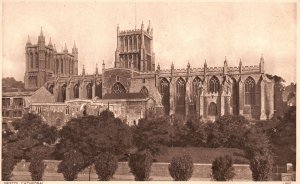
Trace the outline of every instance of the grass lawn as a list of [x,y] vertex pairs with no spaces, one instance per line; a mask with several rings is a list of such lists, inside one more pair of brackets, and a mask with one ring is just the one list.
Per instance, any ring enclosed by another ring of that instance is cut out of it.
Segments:
[[215,158],[221,156],[228,155],[232,156],[234,164],[249,164],[249,161],[245,157],[243,150],[238,149],[234,148],[215,148],[189,147],[183,148],[185,147],[169,147],[164,153],[157,157],[156,158],[157,162],[171,162],[171,161],[173,157],[181,155],[183,153],[190,154],[193,159],[194,163],[212,163]]

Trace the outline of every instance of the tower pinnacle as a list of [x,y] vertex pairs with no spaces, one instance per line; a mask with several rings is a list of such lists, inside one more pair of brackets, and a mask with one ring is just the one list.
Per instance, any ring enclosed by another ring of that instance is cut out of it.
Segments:
[[48,46],[52,47],[51,36],[49,40]]
[[66,52],[68,52],[67,46],[65,42],[65,46],[63,51]]
[[29,35],[28,34],[28,39],[26,45],[31,45],[31,43]]

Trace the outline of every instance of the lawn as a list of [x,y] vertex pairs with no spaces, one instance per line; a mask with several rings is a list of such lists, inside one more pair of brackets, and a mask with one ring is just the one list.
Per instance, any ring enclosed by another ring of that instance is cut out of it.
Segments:
[[181,155],[183,153],[190,154],[193,159],[194,163],[212,163],[215,158],[221,156],[228,155],[232,156],[234,164],[249,164],[249,162],[245,157],[244,151],[239,149],[233,148],[205,148],[199,147],[201,148],[195,147],[188,147],[184,148],[180,147],[170,147],[161,155],[157,157],[156,156],[156,161],[159,162],[169,162],[171,161],[173,157]]

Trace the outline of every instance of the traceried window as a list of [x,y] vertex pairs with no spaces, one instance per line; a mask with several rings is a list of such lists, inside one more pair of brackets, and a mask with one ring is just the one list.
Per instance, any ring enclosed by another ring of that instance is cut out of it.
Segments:
[[61,73],[62,75],[64,71],[63,68],[64,67],[63,60],[61,60]]
[[185,98],[185,81],[181,78],[180,77],[177,81],[176,86],[177,102],[177,103],[182,104]]
[[211,116],[217,116],[218,112],[217,111],[217,107],[216,103],[212,102],[209,104],[208,113],[208,115]]
[[87,96],[88,99],[92,99],[92,84],[90,83],[86,86]]
[[148,89],[145,87],[143,87],[140,91],[140,93],[145,94],[143,95],[148,96]]
[[95,92],[95,96],[100,97],[98,98],[102,98],[102,83],[98,83],[97,85],[96,83]]
[[36,52],[35,56],[35,60],[36,68],[39,68],[39,64],[38,55]]
[[34,65],[33,63],[34,59],[33,53],[30,53],[30,57],[31,67],[32,69]]
[[253,78],[249,77],[245,80],[245,104],[248,105],[255,105],[255,82]]
[[170,107],[170,101],[169,103],[170,97],[170,92],[169,81],[165,78],[163,78],[160,82],[160,92],[162,96],[162,105],[164,106],[164,110],[165,114],[169,115]]
[[60,73],[59,72],[59,60],[57,58],[56,63],[56,74]]
[[219,88],[220,86],[219,81],[217,77],[214,76],[210,79],[209,84],[209,92],[211,93],[215,93],[219,92]]
[[61,88],[62,97],[62,101],[63,103],[66,99],[66,84],[64,84]]
[[74,94],[74,98],[79,98],[79,86],[80,85],[76,84],[73,89]]
[[54,86],[52,85],[50,85],[48,90],[49,90],[50,93],[53,94],[53,90]]
[[114,84],[112,88],[112,93],[116,94],[125,93],[126,93],[126,89],[124,87],[121,83],[118,82]]
[[193,90],[192,88],[193,92],[193,102],[195,103],[199,94],[199,87],[201,84],[201,79],[198,77],[197,77],[193,80],[192,85]]

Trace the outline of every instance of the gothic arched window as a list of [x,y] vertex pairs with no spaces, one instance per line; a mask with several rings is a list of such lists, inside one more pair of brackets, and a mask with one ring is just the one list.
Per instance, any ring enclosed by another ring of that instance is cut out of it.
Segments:
[[48,56],[46,52],[45,54],[45,69],[49,68],[48,67]]
[[219,87],[220,87],[219,81],[217,77],[214,76],[210,79],[209,84],[209,92],[212,93],[217,93],[219,91]]
[[98,98],[102,98],[102,83],[98,83],[100,84],[96,84],[95,89],[95,96],[100,97]]
[[208,111],[208,115],[211,116],[217,116],[218,114],[217,107],[216,103],[212,102],[209,104]]
[[143,95],[148,96],[148,89],[144,86],[140,91],[140,93],[145,94]]
[[183,113],[185,113],[185,100],[186,86],[185,81],[181,78],[179,78],[176,83],[176,95],[177,99],[176,104],[176,112]]
[[179,78],[176,83],[176,89],[177,99],[184,97],[185,97],[185,81],[181,78]]
[[169,115],[170,104],[169,99],[170,101],[170,92],[169,81],[167,79],[163,78],[160,82],[160,92],[162,96],[162,105],[164,106],[164,110],[165,114]]
[[245,104],[248,105],[255,105],[255,82],[253,78],[249,77],[245,80]]
[[121,83],[118,82],[114,84],[112,88],[112,93],[117,94],[122,93],[126,93],[126,89],[124,87]]
[[90,83],[86,86],[87,96],[88,99],[92,99],[92,84]]
[[30,53],[30,54],[31,68],[35,67],[34,66],[34,61],[33,63],[34,59],[33,53]]
[[78,84],[76,84],[73,89],[74,97],[75,98],[79,98],[79,88]]
[[61,87],[62,101],[63,103],[66,99],[66,84],[65,84]]
[[193,90],[192,88],[193,92],[193,101],[195,102],[199,94],[199,87],[201,84],[201,79],[198,77],[197,77],[193,80],[192,85]]
[[54,86],[52,85],[50,85],[48,90],[49,90],[50,93],[53,94],[53,90]]
[[64,65],[63,64],[63,60],[61,60],[61,74],[63,74],[64,70],[63,69]]
[[59,60],[57,58],[56,63],[56,74],[60,73],[59,72]]
[[36,68],[39,68],[39,62],[38,57],[38,53],[35,53],[35,60]]

